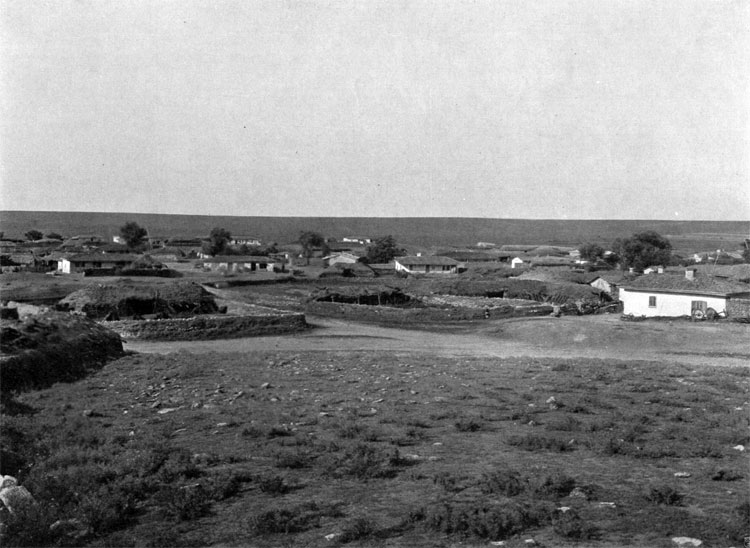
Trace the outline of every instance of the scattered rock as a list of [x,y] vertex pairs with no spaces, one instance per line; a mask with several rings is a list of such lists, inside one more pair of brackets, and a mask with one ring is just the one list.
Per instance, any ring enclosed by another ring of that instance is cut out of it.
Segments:
[[691,477],[691,474],[686,472],[676,472],[678,473],[674,473],[674,476],[678,478],[687,478]]
[[12,514],[24,507],[34,505],[36,502],[30,492],[24,487],[17,484],[16,478],[9,476],[2,476],[2,480],[0,484],[0,500]]
[[674,537],[670,540],[676,545],[680,547],[698,547],[703,545],[702,541],[698,539],[687,537]]
[[271,388],[271,386],[269,382],[265,382],[259,387],[262,389],[267,389]]
[[331,541],[339,534],[333,533],[326,535],[324,537],[327,541]]
[[733,447],[733,449],[741,452],[745,451],[745,447],[742,445],[737,445]]
[[158,411],[156,412],[159,414],[165,414],[173,412],[177,410],[179,408],[165,408]]
[[563,506],[556,509],[562,513],[565,513],[571,510],[571,507]]
[[587,499],[587,495],[586,494],[580,487],[577,487],[572,490],[568,496],[572,498],[578,498]]
[[613,502],[600,502],[596,505],[602,508],[607,508],[614,509],[616,508],[616,504]]

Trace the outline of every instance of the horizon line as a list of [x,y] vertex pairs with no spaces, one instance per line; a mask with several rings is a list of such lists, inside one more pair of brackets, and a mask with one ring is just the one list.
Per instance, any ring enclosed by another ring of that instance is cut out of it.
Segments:
[[492,220],[567,221],[644,221],[649,222],[653,221],[660,222],[727,222],[731,223],[750,222],[750,218],[744,219],[727,219],[661,218],[596,218],[582,217],[578,218],[530,217],[493,217],[471,216],[436,216],[432,215],[418,216],[384,216],[380,215],[368,216],[324,215],[248,215],[205,213],[172,213],[150,212],[116,211],[60,210],[0,209],[0,213],[57,213],[90,214],[135,215],[195,216],[202,217],[270,218],[350,219],[459,219]]

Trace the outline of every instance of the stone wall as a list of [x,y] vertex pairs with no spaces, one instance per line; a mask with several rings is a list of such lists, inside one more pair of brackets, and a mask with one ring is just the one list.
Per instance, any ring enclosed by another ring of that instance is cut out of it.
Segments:
[[750,298],[730,298],[727,302],[727,316],[732,319],[743,318],[750,318]]
[[235,338],[254,336],[283,334],[306,329],[308,325],[303,314],[293,314],[288,314],[235,316],[237,315],[204,315],[187,318],[144,320],[129,320],[102,322],[110,329],[118,333],[126,340],[136,339],[145,340],[201,340]]
[[305,310],[307,314],[330,317],[347,318],[357,321],[366,321],[399,324],[418,322],[442,322],[465,321],[504,318],[518,316],[542,316],[551,314],[554,310],[551,305],[544,304],[517,306],[512,305],[495,307],[490,309],[453,307],[449,308],[424,307],[416,308],[402,308],[312,301],[308,303]]

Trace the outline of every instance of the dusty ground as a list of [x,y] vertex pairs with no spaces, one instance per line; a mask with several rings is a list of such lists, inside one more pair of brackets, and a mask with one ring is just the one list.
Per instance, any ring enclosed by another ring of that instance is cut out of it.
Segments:
[[320,351],[355,350],[428,353],[444,356],[569,358],[576,357],[665,361],[696,365],[742,366],[750,363],[750,325],[728,323],[714,324],[681,322],[624,322],[616,315],[550,318],[531,318],[493,321],[437,330],[411,330],[353,323],[309,316],[308,321],[315,329],[298,335],[265,337],[219,341],[157,342],[125,342],[126,350],[150,353],[164,353],[182,349],[194,353],[286,350],[297,351],[315,350]]

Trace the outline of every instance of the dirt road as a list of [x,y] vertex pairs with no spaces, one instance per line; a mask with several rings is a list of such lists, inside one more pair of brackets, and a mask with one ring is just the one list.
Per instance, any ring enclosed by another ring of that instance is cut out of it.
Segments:
[[147,353],[165,353],[183,350],[193,353],[263,351],[287,350],[292,351],[339,351],[368,350],[384,352],[435,354],[443,356],[538,357],[567,358],[578,357],[638,360],[671,361],[698,365],[747,366],[750,362],[750,326],[739,324],[693,324],[685,321],[663,322],[623,322],[616,316],[584,316],[586,317],[536,318],[498,321],[474,324],[472,329],[436,330],[411,330],[348,322],[309,316],[308,321],[315,328],[302,334],[209,341],[167,342],[135,341],[125,343],[125,349]]

